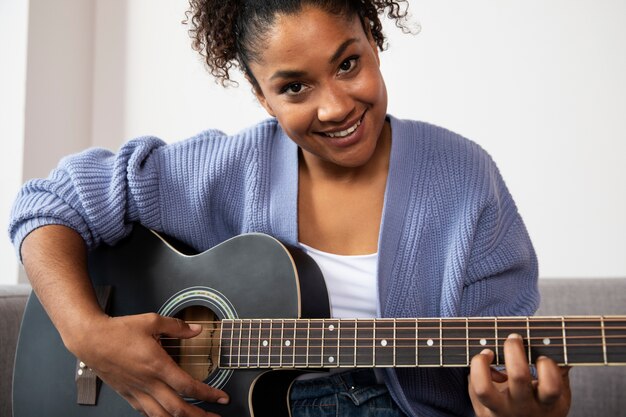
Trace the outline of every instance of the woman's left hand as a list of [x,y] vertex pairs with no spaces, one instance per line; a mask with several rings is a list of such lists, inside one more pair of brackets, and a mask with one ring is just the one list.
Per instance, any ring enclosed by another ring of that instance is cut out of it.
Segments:
[[490,366],[494,358],[494,353],[489,350],[485,350],[472,359],[469,380],[469,393],[476,415],[481,417],[565,417],[569,410],[571,399],[571,394],[568,375],[570,367],[558,367],[554,361],[546,357],[541,357],[536,360],[537,380],[532,379],[526,354],[521,336],[513,334],[507,338],[504,344],[504,351],[506,366],[506,373],[498,372]]

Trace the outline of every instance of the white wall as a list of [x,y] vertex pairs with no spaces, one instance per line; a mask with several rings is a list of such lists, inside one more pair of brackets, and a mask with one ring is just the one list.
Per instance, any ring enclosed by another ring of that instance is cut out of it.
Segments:
[[17,278],[18,268],[13,249],[6,235],[6,220],[9,216],[13,200],[22,181],[22,172],[24,124],[24,108],[26,81],[27,21],[28,15],[28,0],[0,0],[0,137],[4,149],[0,154],[0,226],[0,278],[0,284],[16,282]]
[[[382,54],[382,65],[390,93],[390,112],[397,116],[430,121],[470,137],[489,151],[498,163],[524,217],[539,255],[542,277],[571,276],[626,276],[626,169],[621,160],[626,152],[626,1],[559,0],[497,1],[438,0],[412,3],[414,18],[423,26],[419,36],[405,35],[387,24],[391,48]],[[212,126],[232,133],[266,116],[243,82],[239,88],[225,90],[214,84],[189,46],[185,25],[181,25],[187,0],[84,0],[95,5],[93,21],[93,74],[90,124],[92,144],[113,148],[136,135],[155,134],[171,142]]]
[[582,0],[476,1],[441,1],[415,2],[414,12],[422,24],[422,33],[415,38],[390,31],[392,45],[385,60],[384,72],[390,81],[391,112],[440,124],[474,139],[490,152],[498,163],[524,217],[539,255],[541,276],[626,276],[626,80],[626,2],[619,0]]

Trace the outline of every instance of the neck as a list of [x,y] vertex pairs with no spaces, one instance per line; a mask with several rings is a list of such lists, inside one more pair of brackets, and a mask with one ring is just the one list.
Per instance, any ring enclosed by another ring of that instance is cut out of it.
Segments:
[[549,356],[561,365],[626,365],[626,316],[590,316],[584,317],[429,318],[431,319],[264,319],[223,320],[220,344],[220,367],[272,368],[279,367],[294,368],[381,367],[417,367],[469,366],[471,358],[486,348],[495,352],[495,364],[504,364],[503,346],[508,334],[517,333],[523,337],[529,363],[534,363],[539,356]]

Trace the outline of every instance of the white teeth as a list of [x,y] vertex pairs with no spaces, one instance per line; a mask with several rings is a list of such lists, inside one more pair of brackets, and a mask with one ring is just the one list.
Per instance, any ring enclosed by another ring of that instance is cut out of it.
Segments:
[[359,126],[361,122],[359,119],[355,125],[345,130],[337,132],[331,133],[325,133],[325,135],[330,137],[333,138],[339,138],[347,136],[355,131]]

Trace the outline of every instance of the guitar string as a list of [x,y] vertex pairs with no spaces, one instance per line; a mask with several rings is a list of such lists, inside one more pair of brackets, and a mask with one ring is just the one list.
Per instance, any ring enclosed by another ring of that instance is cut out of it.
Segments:
[[[251,341],[266,340],[315,341],[378,341],[387,340],[412,341],[462,341],[498,340],[506,340],[508,337],[491,337],[487,336],[481,337],[442,337],[438,336],[406,337],[386,337],[382,336],[374,337],[334,337],[330,336],[324,337],[290,337],[286,336],[280,337],[276,337],[269,335],[249,336],[228,336],[220,338],[222,339],[230,339],[236,341]],[[626,334],[608,334],[602,335],[594,334],[592,335],[567,335],[564,339],[562,335],[551,337],[547,335],[542,335],[527,337],[523,337],[523,340],[528,340],[533,341],[549,339],[557,339],[565,340],[564,344],[571,340],[584,339],[619,339],[626,338]],[[176,340],[216,340],[221,339],[218,337],[194,337],[190,339],[184,339],[172,337],[162,337],[159,339],[163,341]],[[355,330],[353,329],[341,329],[344,331]]]
[[[232,342],[245,343],[237,348],[244,351],[243,356],[250,356],[252,352],[258,352],[254,346],[245,347],[246,341],[268,339],[274,349],[279,348],[283,349],[282,344],[272,343],[276,340],[289,340],[295,343],[302,340],[307,341],[309,346],[315,349],[322,346],[311,346],[309,342],[320,340],[336,341],[338,349],[342,349],[341,342],[346,340],[351,342],[343,349],[352,348],[361,340],[371,341],[386,340],[382,337],[378,338],[305,338],[297,337],[296,332],[310,330],[312,324],[328,325],[333,324],[356,324],[356,327],[341,327],[345,331],[351,331],[386,330],[393,330],[393,327],[384,327],[379,324],[393,324],[397,330],[404,331],[418,330],[424,332],[432,331],[440,333],[438,327],[445,331],[475,331],[479,330],[494,331],[496,325],[487,327],[467,326],[471,321],[450,318],[441,320],[435,319],[418,321],[414,319],[378,320],[362,320],[312,319],[297,321],[297,319],[253,319],[218,321],[188,321],[188,323],[208,324],[215,324],[217,328],[208,328],[216,332],[221,327],[223,331],[225,326],[233,334],[230,338]],[[507,332],[523,331],[529,329],[533,332],[551,330],[561,331],[564,327],[567,331],[582,330],[590,331],[603,329],[611,333],[603,335],[566,335],[564,344],[553,343],[530,347],[556,350],[566,346],[580,354],[584,354],[580,349],[587,347],[598,347],[609,348],[625,346],[623,343],[611,343],[611,339],[626,337],[626,335],[617,334],[613,331],[622,330],[626,327],[606,325],[624,322],[620,317],[609,317],[599,318],[593,317],[553,318],[531,317],[528,321],[524,320],[525,325],[512,327],[503,325],[507,323],[522,324],[519,318],[505,319],[498,320],[498,328]],[[439,344],[443,343],[445,349],[469,349],[468,343],[475,340],[490,339],[498,342],[506,338],[475,337],[471,338],[431,337],[426,336],[415,338],[390,338],[397,344],[385,347],[374,345],[369,343],[361,347],[368,350],[375,346],[377,350],[396,349],[423,349],[427,346],[419,346],[418,343],[425,340],[438,341],[438,345],[429,347],[439,349]],[[262,335],[263,330],[270,331],[262,325],[276,323],[283,325],[282,330],[295,333],[293,338],[286,337],[276,338],[271,334]],[[599,320],[605,321],[603,326],[564,326],[564,323],[595,323]],[[603,343],[597,344],[571,342],[576,339],[602,339]],[[207,346],[180,346],[165,345],[164,348],[175,349],[179,348],[190,349],[206,349]],[[259,331],[259,336],[251,337],[234,336],[234,332],[245,333],[246,331],[250,333]],[[504,345],[498,345],[485,344],[471,349],[498,348]],[[531,343],[535,340],[545,340],[548,336],[540,335],[527,338]],[[466,341],[464,345],[453,345],[445,346],[445,342],[451,341]],[[471,319],[472,324],[489,322],[489,318]],[[294,353],[298,349],[303,349],[307,346],[293,345],[294,352],[288,356],[301,356]],[[558,326],[537,326],[536,323],[558,323]],[[462,323],[463,327],[440,326],[444,324]],[[408,341],[416,342],[410,346],[401,345],[396,342]],[[417,327],[398,326],[398,324],[411,324],[416,323]],[[358,327],[359,323],[363,325],[367,323],[377,327]],[[196,338],[192,340],[215,340],[215,338]],[[440,358],[441,354],[435,354],[432,358]],[[322,331],[322,327],[311,329],[317,331]],[[162,338],[162,340],[177,340],[173,338]],[[196,355],[179,355],[176,357],[194,356]],[[562,339],[562,335],[553,339]],[[241,359],[241,353],[235,356]],[[298,324],[307,325],[299,328]],[[465,352],[459,356],[467,356]],[[594,354],[592,350],[587,354]],[[429,327],[426,323],[434,325]],[[421,358],[426,361],[426,356]]]

